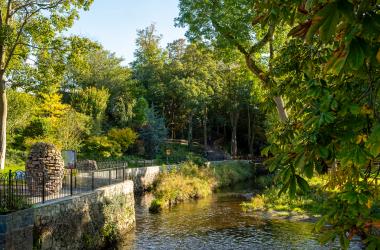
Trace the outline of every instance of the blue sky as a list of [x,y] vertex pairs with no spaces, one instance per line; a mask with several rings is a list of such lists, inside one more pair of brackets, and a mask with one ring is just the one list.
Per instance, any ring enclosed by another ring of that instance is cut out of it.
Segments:
[[174,28],[174,19],[178,14],[178,0],[95,0],[89,11],[81,12],[80,19],[76,21],[74,25],[67,33],[84,36],[101,43],[105,49],[109,50],[124,58],[126,64],[132,61],[135,48],[136,30],[148,27],[151,23],[155,23],[159,34],[163,35],[161,46],[166,46],[166,43],[170,42],[176,39],[184,37],[185,29]]

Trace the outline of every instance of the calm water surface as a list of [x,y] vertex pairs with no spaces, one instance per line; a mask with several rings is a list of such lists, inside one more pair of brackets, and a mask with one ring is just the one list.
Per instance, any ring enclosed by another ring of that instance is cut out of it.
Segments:
[[[316,240],[317,236],[312,233],[313,224],[306,222],[292,222],[284,220],[267,220],[257,217],[253,213],[243,212],[240,206],[242,199],[223,194],[218,194],[202,200],[184,203],[177,206],[169,211],[165,211],[159,214],[150,214],[147,209],[152,197],[146,196],[136,202],[136,228],[124,236],[123,241],[119,243],[118,249],[233,249],[338,249],[338,244],[331,245],[322,247]],[[353,242],[350,249],[360,249],[358,242]]]

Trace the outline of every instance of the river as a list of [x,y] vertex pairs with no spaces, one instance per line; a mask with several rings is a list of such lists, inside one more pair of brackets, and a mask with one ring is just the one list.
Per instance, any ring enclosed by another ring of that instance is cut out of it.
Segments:
[[[313,224],[309,222],[299,222],[283,220],[263,219],[250,212],[243,212],[240,206],[242,198],[224,193],[220,193],[201,200],[183,203],[169,210],[165,210],[158,214],[152,214],[148,212],[151,196],[147,195],[136,201],[136,228],[124,236],[122,241],[118,244],[117,249],[216,249],[220,250],[227,249],[336,249],[340,245],[336,243],[322,247],[317,240],[317,235],[312,232]],[[349,249],[361,249],[359,242],[353,242]]]

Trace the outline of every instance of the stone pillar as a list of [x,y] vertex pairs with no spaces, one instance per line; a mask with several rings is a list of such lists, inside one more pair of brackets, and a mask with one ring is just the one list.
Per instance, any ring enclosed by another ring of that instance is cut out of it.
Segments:
[[54,194],[60,191],[62,187],[62,182],[64,174],[64,164],[63,159],[60,152],[53,144],[45,143],[37,143],[31,147],[31,151],[26,163],[26,178],[29,191],[33,195],[42,195],[43,179],[44,176],[45,187],[45,195],[49,195]]

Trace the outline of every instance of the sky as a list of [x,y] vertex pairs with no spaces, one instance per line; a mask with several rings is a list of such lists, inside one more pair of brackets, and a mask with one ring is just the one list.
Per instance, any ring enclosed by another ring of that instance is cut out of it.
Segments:
[[127,64],[133,60],[133,54],[135,48],[136,30],[144,28],[155,22],[158,33],[162,35],[161,46],[166,46],[167,43],[180,38],[184,38],[185,29],[174,27],[174,18],[178,16],[178,0],[95,0],[89,11],[84,11],[80,13],[80,18],[75,22],[73,26],[67,33],[70,34],[84,36],[101,43],[105,49],[116,53],[116,55],[125,58],[124,64]]

